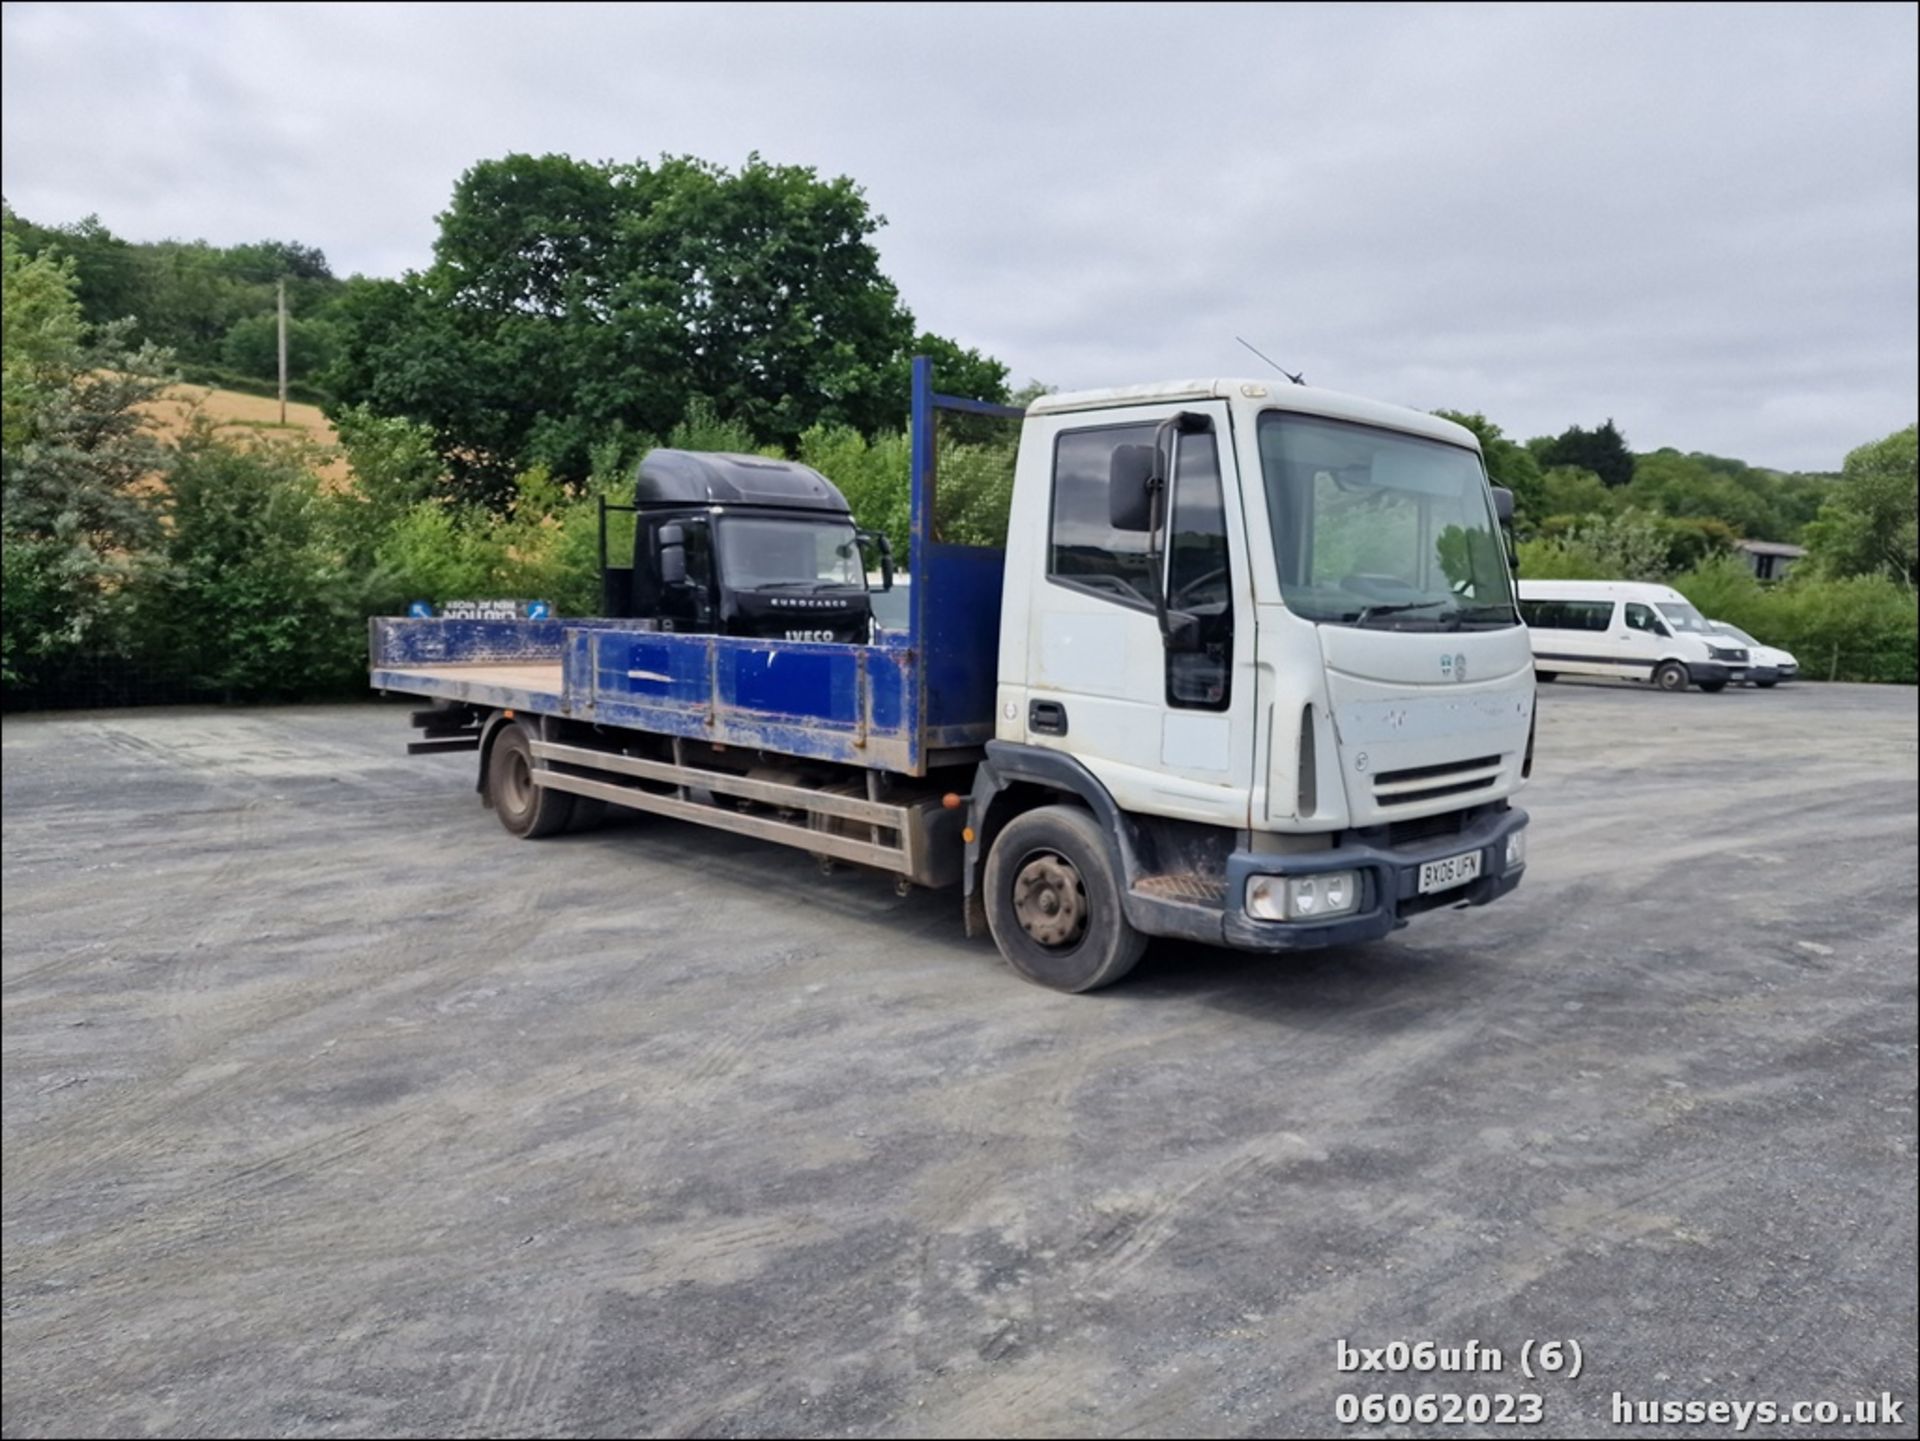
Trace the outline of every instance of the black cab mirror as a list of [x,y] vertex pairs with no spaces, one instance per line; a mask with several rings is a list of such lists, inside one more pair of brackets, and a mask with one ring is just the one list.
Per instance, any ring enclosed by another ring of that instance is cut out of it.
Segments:
[[686,584],[687,576],[684,528],[673,522],[660,526],[657,536],[660,575],[663,585],[674,586]]
[[1121,444],[1113,450],[1109,464],[1109,524],[1118,531],[1145,532],[1151,527],[1151,499],[1150,482],[1154,474],[1157,458],[1156,446],[1148,444]]
[[1509,488],[1498,486],[1492,486],[1492,493],[1497,520],[1502,526],[1509,526],[1513,522],[1515,507],[1514,494]]

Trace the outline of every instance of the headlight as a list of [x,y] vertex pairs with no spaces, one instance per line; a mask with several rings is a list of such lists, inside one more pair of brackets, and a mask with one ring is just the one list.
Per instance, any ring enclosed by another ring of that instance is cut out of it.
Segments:
[[1743,662],[1748,658],[1745,649],[1714,646],[1709,647],[1712,659],[1724,662]]
[[1256,876],[1249,879],[1246,896],[1247,913],[1257,919],[1306,921],[1337,917],[1357,911],[1360,901],[1360,874],[1354,871],[1337,871],[1297,877]]
[[1526,857],[1526,831],[1522,829],[1510,833],[1505,842],[1505,870],[1512,871],[1524,865]]

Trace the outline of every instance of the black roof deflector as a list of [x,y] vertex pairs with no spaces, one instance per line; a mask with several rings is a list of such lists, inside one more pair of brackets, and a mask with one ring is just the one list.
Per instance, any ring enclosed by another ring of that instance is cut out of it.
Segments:
[[811,510],[848,516],[851,508],[838,488],[819,472],[803,464],[744,454],[656,449],[645,455],[637,471],[635,503],[641,508],[664,506],[748,505]]

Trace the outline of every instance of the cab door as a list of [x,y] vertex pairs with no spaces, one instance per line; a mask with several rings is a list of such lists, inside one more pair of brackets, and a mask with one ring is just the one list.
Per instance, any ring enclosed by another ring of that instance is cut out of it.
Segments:
[[[1039,567],[1026,620],[1026,684],[1019,722],[1028,743],[1071,753],[1099,778],[1122,808],[1225,825],[1245,826],[1253,753],[1252,614],[1234,458],[1224,402],[1196,401],[1029,422],[1029,443],[1045,444],[1051,452],[1051,490],[1043,545],[1019,548]],[[1169,439],[1173,463],[1155,556],[1147,530],[1115,525],[1113,494],[1116,454],[1126,447],[1153,447],[1161,422],[1183,411],[1196,420]],[[1170,648],[1163,640],[1155,596],[1164,599],[1187,643]]]

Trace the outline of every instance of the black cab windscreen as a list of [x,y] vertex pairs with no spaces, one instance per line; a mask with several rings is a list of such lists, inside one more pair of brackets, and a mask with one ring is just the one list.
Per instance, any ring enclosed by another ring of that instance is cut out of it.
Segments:
[[848,523],[724,514],[716,530],[721,572],[736,591],[785,587],[809,590],[866,589],[865,572],[854,526]]

